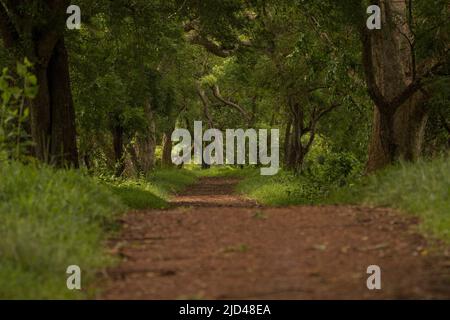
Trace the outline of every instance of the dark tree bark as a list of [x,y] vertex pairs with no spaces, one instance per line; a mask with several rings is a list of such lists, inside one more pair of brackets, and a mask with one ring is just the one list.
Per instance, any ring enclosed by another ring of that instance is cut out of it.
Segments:
[[248,125],[249,124],[250,124],[252,120],[252,116],[242,107],[238,104],[229,100],[226,99],[221,95],[219,86],[214,84],[211,88],[214,97],[222,103],[233,108],[239,112],[244,118]]
[[83,160],[86,167],[89,172],[92,168],[92,164],[90,155],[86,153],[83,157]]
[[147,174],[154,168],[155,160],[156,142],[154,137],[150,137],[139,141],[139,151],[141,160],[141,164],[142,168],[144,174]]
[[172,145],[171,136],[174,129],[174,126],[173,126],[163,134],[163,138],[162,145],[163,143],[162,158],[162,166],[165,167],[172,167],[173,165],[171,157],[172,147]]
[[76,139],[75,114],[72,95],[69,71],[69,64],[67,52],[64,42],[64,39],[60,39],[56,45],[49,63],[47,75],[49,84],[50,102],[51,124],[50,147],[51,161],[59,167],[69,164],[78,167],[78,155]]
[[172,140],[172,134],[175,129],[176,120],[175,116],[171,114],[168,118],[169,118],[169,120],[166,129],[164,130],[163,137],[162,146],[163,144],[162,156],[161,163],[163,167],[169,167],[167,168],[173,167],[172,158],[172,149],[173,145]]
[[284,161],[285,167],[289,167],[290,165],[289,159],[290,155],[291,137],[292,122],[292,118],[289,116],[287,121],[284,138]]
[[[297,173],[301,172],[303,169],[305,159],[315,141],[317,125],[322,118],[330,112],[340,106],[339,102],[323,108],[314,107],[310,110],[306,110],[303,106],[298,103],[294,102],[292,97],[288,101],[289,109],[289,117],[288,124],[285,135],[285,164],[287,168]],[[308,139],[302,139],[308,135],[309,134]]]
[[30,110],[31,124],[31,131],[35,149],[35,153],[38,159],[46,163],[50,163],[51,159],[50,150],[51,143],[50,139],[51,135],[51,118],[50,99],[49,86],[47,74],[47,66],[36,65],[35,70],[39,87],[37,95],[32,102],[32,106]]
[[115,167],[115,176],[120,177],[123,173],[125,169],[125,164],[124,141],[124,131],[123,127],[119,124],[115,124],[112,128],[113,144],[114,153]]
[[156,141],[156,126],[153,112],[152,107],[150,101],[148,101],[145,108],[145,112],[147,120],[148,127],[145,133],[138,133],[137,137],[136,150],[136,159],[138,163],[138,171],[146,175],[154,168],[155,161]]
[[147,136],[139,135],[137,139],[138,158],[139,160],[141,170],[143,174],[148,174],[154,167],[155,161],[156,141],[155,132],[153,131]]
[[70,3],[66,1],[59,1],[53,0],[37,3],[44,11],[37,13],[24,10],[25,1],[7,1],[0,5],[0,31],[5,47],[20,60],[26,56],[34,63],[34,71],[38,80],[39,89],[30,109],[31,130],[36,156],[41,161],[61,167],[65,166],[78,167],[78,155],[76,143],[75,116],[71,91],[67,53],[64,43],[64,24],[66,16],[66,8]]
[[130,144],[127,144],[127,151],[130,156],[132,163],[136,173],[137,175],[143,174],[143,170],[137,154],[136,148],[132,143],[128,143]]
[[306,132],[304,122],[304,114],[303,110],[298,103],[294,103],[290,100],[289,105],[290,115],[292,119],[292,130],[290,134],[289,141],[289,151],[287,159],[287,168],[296,172],[299,172],[303,166],[304,157],[306,152],[301,141],[303,136]]

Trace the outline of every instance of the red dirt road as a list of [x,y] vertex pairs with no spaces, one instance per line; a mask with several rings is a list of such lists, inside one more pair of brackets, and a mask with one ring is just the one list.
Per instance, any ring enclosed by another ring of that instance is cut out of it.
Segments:
[[[317,207],[262,208],[250,201],[241,198],[232,193],[237,180],[220,178],[207,178],[173,199],[173,210],[130,212],[124,219],[123,231],[119,239],[112,240],[112,246],[124,259],[118,267],[108,271],[108,279],[101,299],[411,299],[450,298],[450,256],[447,248],[432,249],[416,231],[417,220],[386,209],[335,206]],[[366,286],[368,265],[378,265],[381,269],[382,290],[369,291]]]

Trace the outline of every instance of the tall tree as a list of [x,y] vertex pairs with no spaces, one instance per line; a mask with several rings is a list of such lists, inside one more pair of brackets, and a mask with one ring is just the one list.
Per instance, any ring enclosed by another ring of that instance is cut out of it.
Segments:
[[[369,94],[375,105],[372,136],[369,151],[367,170],[369,172],[379,169],[399,159],[413,161],[421,154],[428,113],[426,103],[432,94],[431,86],[438,77],[439,72],[449,63],[449,44],[434,46],[428,51],[426,56],[421,56],[417,51],[424,39],[417,36],[415,20],[416,16],[412,1],[379,0],[371,3],[379,6],[381,10],[381,29],[369,30],[366,26],[366,18],[364,14],[368,5],[366,1],[357,1],[343,4],[347,12],[347,17],[358,25],[362,43],[362,57],[365,76]],[[444,0],[433,4],[441,15],[448,17],[448,4]],[[436,33],[434,38],[437,44],[443,38],[448,40],[448,28],[443,29],[438,25],[441,37]],[[427,27],[429,33],[436,29]],[[418,1],[422,6],[426,5],[422,1]]]
[[67,0],[51,0],[47,1],[39,0],[30,1],[18,0],[0,0],[0,32],[4,46],[14,54],[16,58],[25,56],[29,58],[34,65],[34,72],[38,80],[39,90],[30,110],[31,120],[31,130],[36,155],[38,159],[59,166],[78,166],[78,156],[76,140],[75,116],[70,83],[68,56],[64,40],[64,33],[66,17],[66,9],[71,3]]

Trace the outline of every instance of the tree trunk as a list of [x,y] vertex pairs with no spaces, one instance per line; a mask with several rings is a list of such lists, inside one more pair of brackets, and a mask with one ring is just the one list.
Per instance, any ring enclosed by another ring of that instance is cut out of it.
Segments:
[[382,30],[363,30],[363,40],[364,50],[363,55],[367,81],[370,93],[375,105],[372,136],[369,148],[369,157],[366,170],[370,172],[380,169],[400,159],[411,161],[417,159],[421,152],[427,118],[427,113],[424,107],[425,97],[421,92],[413,91],[404,99],[400,99],[416,78],[416,70],[413,44],[414,40],[407,22],[406,11],[406,2],[399,1],[379,0],[382,17]]
[[143,170],[140,163],[136,148],[132,143],[128,143],[130,144],[127,144],[127,151],[130,156],[131,160],[132,163],[136,174],[139,175],[143,173]]
[[381,169],[390,164],[400,159],[407,161],[414,161],[421,155],[428,115],[421,102],[415,102],[414,99],[410,99],[409,103],[403,105],[396,111],[394,115],[384,112],[380,112],[378,107],[374,111],[374,120],[371,140],[369,147],[369,156],[366,169],[368,173]]
[[114,125],[112,129],[113,141],[114,154],[115,166],[115,175],[118,177],[122,175],[125,169],[125,165],[124,144],[124,131],[121,125],[117,124],[115,125]]
[[38,81],[38,93],[31,105],[30,112],[31,133],[34,144],[34,153],[39,160],[61,167],[69,166],[78,167],[78,155],[76,142],[75,117],[70,81],[68,57],[64,42],[65,10],[71,2],[67,0],[59,1],[44,1],[36,1],[33,6],[24,11],[24,1],[2,1],[0,8],[0,34],[4,46],[14,56],[19,59],[27,56],[35,65],[34,72]]
[[155,162],[156,140],[156,127],[154,115],[151,105],[150,100],[146,102],[145,111],[147,122],[147,127],[145,132],[139,132],[136,136],[136,143],[133,145],[129,144],[127,149],[137,173],[147,175],[154,168]]
[[88,171],[90,171],[92,168],[92,164],[91,160],[90,155],[86,153],[83,157],[84,163]]
[[156,142],[154,136],[148,135],[150,136],[138,136],[138,148],[139,160],[142,173],[147,174],[154,168],[155,160],[155,156]]
[[63,37],[56,45],[49,63],[47,74],[48,74],[48,85],[50,94],[51,126],[51,138],[50,149],[51,161],[59,167],[66,166],[71,166],[78,167],[78,155],[76,137],[75,114],[71,88],[68,57],[64,41]]
[[36,64],[35,71],[38,81],[39,88],[37,96],[32,103],[32,107],[30,111],[32,136],[35,147],[35,153],[38,159],[44,162],[60,167],[68,166],[73,167],[79,167],[78,154],[76,140],[75,115],[71,89],[69,70],[68,57],[63,37],[55,45],[48,63],[40,63]]
[[300,105],[289,100],[289,110],[291,119],[289,121],[290,126],[293,129],[286,132],[286,135],[289,135],[287,148],[288,152],[287,157],[287,168],[297,173],[301,172],[303,168],[304,160],[309,150],[309,146],[305,147],[302,142],[302,138],[306,132],[305,131],[305,123],[304,125],[305,118],[304,111]]
[[36,157],[40,160],[46,163],[50,163],[51,159],[50,151],[51,123],[50,97],[48,85],[47,70],[47,66],[36,65],[35,71],[38,82],[39,88],[38,92],[35,98],[32,102],[32,107],[30,108],[31,128],[32,137],[34,144]]
[[163,142],[162,161],[162,166],[165,167],[172,167],[173,163],[172,162],[171,156],[172,148],[171,133],[172,135],[173,130],[168,130],[170,131],[165,132],[163,136]]
[[290,116],[286,125],[285,133],[284,138],[284,162],[286,167],[289,168],[290,164],[289,158],[290,156],[291,151],[290,150],[291,142],[290,144],[291,139],[291,135],[292,119]]
[[301,141],[299,141],[302,139],[295,135],[295,131],[294,131],[291,136],[290,141],[290,147],[289,149],[290,151],[287,168],[295,172],[295,173],[299,173],[303,170],[304,162],[306,156],[309,150],[302,145]]
[[139,134],[137,139],[137,143],[139,158],[140,165],[141,169],[144,174],[148,174],[153,168],[155,163],[156,139],[156,126],[153,112],[152,107],[150,101],[148,101],[145,110],[148,126],[147,132],[144,134]]

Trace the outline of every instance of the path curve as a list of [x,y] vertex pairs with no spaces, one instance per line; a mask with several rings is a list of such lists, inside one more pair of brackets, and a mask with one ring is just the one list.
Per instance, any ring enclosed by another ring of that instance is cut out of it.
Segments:
[[[262,208],[253,202],[237,196],[233,191],[238,180],[225,178],[206,178],[173,199],[173,209],[131,212],[124,219],[124,226],[120,238],[111,241],[111,246],[124,258],[119,266],[107,272],[108,279],[101,299],[371,299],[450,298],[450,266],[449,253],[440,248],[437,255],[416,231],[417,220],[388,209],[334,206],[310,206],[279,208]],[[382,268],[382,289],[373,291],[366,289],[367,267],[375,264]]]

